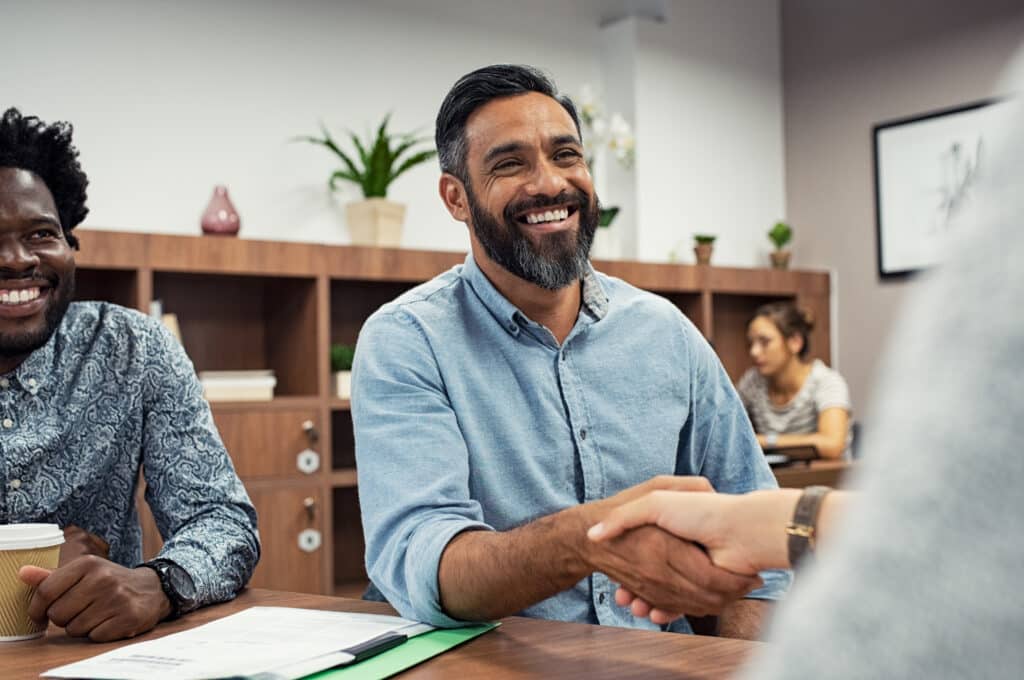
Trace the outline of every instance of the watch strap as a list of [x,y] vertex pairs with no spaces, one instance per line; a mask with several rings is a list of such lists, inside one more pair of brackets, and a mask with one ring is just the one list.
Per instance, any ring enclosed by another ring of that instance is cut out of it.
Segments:
[[171,605],[171,613],[163,620],[168,621],[177,619],[185,612],[184,599],[175,586],[171,578],[170,569],[182,569],[179,565],[165,558],[158,558],[140,565],[154,570],[159,578],[161,588]]
[[790,565],[795,568],[799,563],[806,553],[814,551],[816,539],[816,529],[817,519],[824,497],[831,491],[831,487],[821,486],[811,486],[805,488],[796,505],[792,520],[786,527],[788,554]]

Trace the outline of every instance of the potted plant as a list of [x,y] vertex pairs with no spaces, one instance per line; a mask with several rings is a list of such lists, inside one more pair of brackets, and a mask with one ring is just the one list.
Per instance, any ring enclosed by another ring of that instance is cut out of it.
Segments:
[[792,229],[786,222],[778,221],[768,233],[768,237],[776,249],[770,254],[773,267],[779,269],[787,269],[790,261],[791,251],[785,249],[785,246],[792,240]]
[[698,265],[709,265],[713,250],[713,246],[716,236],[708,234],[694,234],[694,251]]
[[351,372],[355,349],[353,345],[335,343],[330,346],[330,359],[334,389],[336,396],[343,399],[349,399],[351,395]]
[[302,136],[295,139],[323,146],[335,154],[342,161],[342,166],[331,174],[328,184],[332,191],[337,190],[339,179],[359,184],[365,200],[350,202],[346,205],[346,219],[353,245],[399,246],[406,206],[386,199],[389,185],[408,170],[435,157],[437,153],[433,148],[413,152],[416,145],[430,140],[425,137],[417,137],[412,133],[398,134],[391,133],[387,130],[390,114],[379,125],[375,137],[362,140],[352,132],[347,133],[357,153],[347,153],[340,148],[325,126],[321,124],[322,137]]

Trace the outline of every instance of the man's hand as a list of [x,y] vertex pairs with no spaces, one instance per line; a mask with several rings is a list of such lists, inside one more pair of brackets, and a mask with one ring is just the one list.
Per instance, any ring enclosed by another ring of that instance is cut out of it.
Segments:
[[101,538],[75,525],[68,525],[64,530],[64,537],[65,541],[61,546],[58,566],[62,567],[79,557],[87,555],[93,555],[109,560],[109,544]]
[[47,620],[64,628],[69,636],[88,637],[97,643],[133,637],[151,629],[171,613],[171,605],[161,587],[159,579],[154,570],[144,567],[129,569],[95,556],[80,557],[53,571],[33,566],[23,567],[19,572],[20,580],[37,588],[29,605],[29,617],[41,623]]
[[[716,567],[706,553],[694,543],[677,537],[655,526],[639,526],[599,543],[592,542],[582,550],[582,558],[593,571],[600,571],[616,581],[633,596],[629,601],[618,601],[622,605],[629,605],[634,597],[638,598],[648,607],[656,608],[671,620],[684,614],[705,615],[718,613],[731,603],[761,585],[760,579],[754,575],[738,575]],[[655,491],[664,490],[704,493],[714,492],[709,482],[701,477],[659,476],[623,491],[608,499],[580,506],[586,517],[600,519],[616,508],[626,505]],[[650,614],[648,609],[634,614],[644,616]]]

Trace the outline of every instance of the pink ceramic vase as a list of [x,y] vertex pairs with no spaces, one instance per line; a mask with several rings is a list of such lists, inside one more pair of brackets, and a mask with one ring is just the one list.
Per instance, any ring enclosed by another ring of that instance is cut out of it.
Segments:
[[201,227],[204,234],[231,236],[238,234],[240,227],[240,218],[228,195],[227,188],[223,186],[216,186],[212,196],[201,218]]

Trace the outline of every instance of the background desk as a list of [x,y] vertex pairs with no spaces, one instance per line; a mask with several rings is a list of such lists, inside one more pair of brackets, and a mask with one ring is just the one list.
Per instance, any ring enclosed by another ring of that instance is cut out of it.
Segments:
[[[664,677],[669,674],[687,678],[728,678],[761,643],[733,640],[509,617],[495,630],[420,665],[400,676],[409,679],[558,677],[586,679]],[[37,678],[43,671],[109,650],[128,642],[101,644],[66,637],[61,629],[51,627],[45,638],[26,642],[0,643],[0,673],[4,679]],[[382,613],[394,613],[387,605],[354,600],[256,589],[246,591],[234,601],[203,609],[177,621],[164,624],[134,641],[145,640],[184,630],[251,606],[285,606]]]
[[780,487],[789,488],[801,488],[814,485],[823,485],[837,488],[842,486],[844,480],[853,468],[853,464],[845,461],[837,460],[815,460],[808,464],[796,464],[788,467],[778,468],[773,471]]

